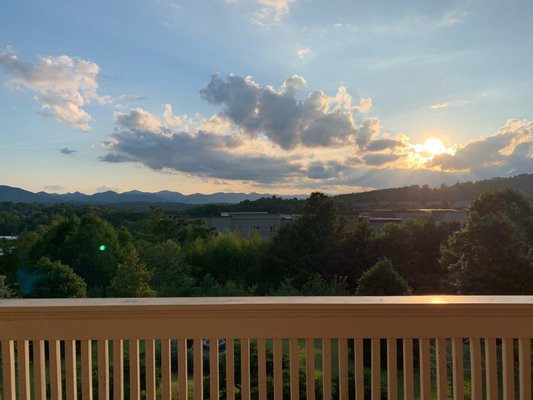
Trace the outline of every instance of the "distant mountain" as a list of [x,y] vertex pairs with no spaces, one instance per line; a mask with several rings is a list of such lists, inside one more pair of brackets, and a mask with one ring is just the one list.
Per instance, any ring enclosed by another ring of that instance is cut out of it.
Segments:
[[[216,193],[207,195],[198,193],[189,195],[185,195],[178,192],[164,191],[153,193],[142,192],[137,190],[121,193],[117,193],[113,191],[109,191],[87,195],[79,192],[63,194],[58,194],[42,192],[35,193],[18,188],[2,185],[0,185],[0,202],[44,203],[46,204],[61,203],[98,204],[139,203],[172,203],[195,204],[231,204],[238,203],[245,200],[256,200],[263,197],[268,197],[273,196],[268,194],[250,193]],[[295,195],[293,196],[279,196],[285,198],[299,198],[303,199],[307,197],[306,195]]]
[[449,206],[464,206],[481,193],[487,191],[501,190],[508,188],[513,189],[521,193],[527,197],[533,198],[533,174],[522,174],[508,178],[495,178],[474,182],[457,183],[451,186],[442,185],[438,188],[430,188],[426,185],[422,186],[414,185],[397,188],[383,189],[359,193],[346,194],[334,196],[333,199],[338,209],[347,209],[365,207],[383,206],[389,203],[398,205],[403,204],[414,206],[420,206],[441,205],[446,202]]

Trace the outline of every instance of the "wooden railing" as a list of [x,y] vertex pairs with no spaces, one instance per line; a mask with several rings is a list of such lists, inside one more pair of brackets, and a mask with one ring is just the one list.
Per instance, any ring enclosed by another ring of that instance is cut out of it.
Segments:
[[151,299],[0,300],[1,379],[0,392],[1,399],[119,399],[128,398],[261,399],[373,399],[513,399],[532,400],[532,379],[533,297],[421,297],[326,297]]

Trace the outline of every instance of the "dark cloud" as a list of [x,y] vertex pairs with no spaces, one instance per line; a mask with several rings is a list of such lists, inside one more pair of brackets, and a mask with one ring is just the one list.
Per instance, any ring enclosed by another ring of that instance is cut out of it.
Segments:
[[342,173],[346,167],[342,164],[336,161],[329,161],[327,162],[313,162],[309,164],[306,174],[308,178],[316,180],[321,180],[335,178],[339,177]]
[[397,160],[401,157],[403,157],[401,155],[393,154],[364,154],[363,159],[367,165],[372,166],[380,166]]
[[234,180],[244,180],[260,182],[278,182],[302,174],[302,167],[300,163],[288,162],[285,158],[260,155],[244,155],[229,152],[227,137],[200,131],[195,135],[191,135],[184,133],[176,133],[169,135],[154,134],[149,132],[133,131],[123,131],[112,135],[112,140],[107,143],[109,153],[101,159],[108,162],[137,162],[155,170],[168,169],[205,177]]
[[67,155],[73,155],[78,151],[76,150],[70,149],[66,147],[65,147],[61,149],[60,148],[60,153]]
[[375,118],[365,118],[361,124],[356,129],[356,141],[358,145],[363,147],[369,142],[376,136],[380,129],[379,119]]
[[382,139],[374,140],[369,143],[364,147],[366,151],[376,152],[385,150],[392,149],[399,147],[404,147],[406,144],[399,140],[384,138],[386,139]]
[[230,75],[225,81],[218,75],[213,75],[207,86],[200,91],[202,97],[211,104],[223,106],[222,115],[251,135],[263,134],[284,149],[291,149],[299,145],[311,147],[344,145],[354,141],[366,142],[368,138],[358,139],[358,135],[371,136],[374,132],[377,120],[368,121],[359,129],[353,119],[355,112],[369,109],[369,102],[365,100],[364,106],[351,106],[351,98],[343,87],[335,98],[328,97],[321,91],[314,91],[304,100],[300,100],[295,96],[305,85],[305,80],[296,75],[286,80],[279,92],[270,86],[261,87],[249,78]]

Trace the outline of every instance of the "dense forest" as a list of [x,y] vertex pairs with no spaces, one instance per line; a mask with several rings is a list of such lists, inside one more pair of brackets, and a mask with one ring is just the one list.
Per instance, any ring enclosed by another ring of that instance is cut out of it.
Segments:
[[367,192],[338,195],[333,198],[337,207],[341,209],[349,209],[383,205],[397,207],[402,205],[433,207],[461,207],[469,203],[480,194],[487,191],[494,191],[506,189],[512,189],[519,192],[529,198],[533,197],[533,174],[522,174],[508,178],[495,178],[474,182],[457,183],[450,186],[443,184],[438,188],[431,188],[426,185],[421,186],[417,185],[377,190]]
[[387,225],[377,234],[365,221],[359,224],[355,232],[347,232],[335,217],[336,203],[322,193],[313,193],[305,203],[299,218],[285,224],[270,238],[255,236],[247,239],[236,233],[216,233],[197,220],[166,218],[164,211],[156,208],[146,212],[95,207],[45,206],[26,204],[3,204],[0,213],[3,234],[18,234],[17,240],[0,240],[0,297],[86,297],[285,295],[389,295],[443,293],[485,294],[533,294],[533,211],[531,201],[512,190],[484,192],[471,202],[466,225],[438,222],[428,218]]

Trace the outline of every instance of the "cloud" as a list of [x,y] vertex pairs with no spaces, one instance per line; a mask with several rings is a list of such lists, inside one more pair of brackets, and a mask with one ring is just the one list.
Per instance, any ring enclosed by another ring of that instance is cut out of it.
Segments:
[[161,131],[162,127],[161,123],[154,116],[148,112],[140,108],[135,108],[128,113],[116,112],[114,114],[116,123],[124,128],[133,130],[134,131],[142,131],[154,133]]
[[245,155],[229,152],[226,141],[219,136],[204,132],[199,132],[194,136],[183,133],[175,133],[169,136],[157,135],[147,132],[121,132],[112,135],[112,141],[108,143],[107,148],[110,152],[101,159],[108,162],[138,162],[152,169],[160,171],[167,169],[199,176],[223,179],[252,181],[259,182],[279,182],[298,174],[302,167],[297,163],[291,163],[281,157],[270,157],[263,155]]
[[296,55],[301,59],[304,59],[306,56],[310,54],[311,50],[310,48],[306,47],[304,48],[302,48],[296,51]]
[[302,168],[301,164],[286,159],[282,157],[273,157],[263,154],[251,155],[238,153],[234,151],[243,142],[236,136],[217,134],[200,130],[193,134],[182,132],[171,132],[169,128],[156,119],[156,117],[141,109],[133,109],[129,114],[115,113],[117,125],[127,129],[111,134],[111,139],[104,145],[108,152],[101,160],[109,162],[137,162],[157,171],[170,170],[210,178],[264,182],[278,182],[301,173]]
[[294,0],[256,0],[256,3],[260,5],[260,9],[258,10],[252,15],[251,20],[254,23],[263,26],[276,24],[280,23],[285,15],[289,13],[289,4]]
[[42,187],[44,190],[53,191],[61,191],[65,189],[65,187],[61,185],[46,185]]
[[402,155],[394,154],[383,154],[380,153],[376,154],[364,154],[363,159],[366,164],[366,165],[373,166],[381,166],[392,162],[398,160],[401,156]]
[[110,191],[118,192],[118,189],[114,187],[105,185],[103,185],[98,187],[97,186],[96,191],[97,193],[101,193],[105,192]]
[[299,100],[295,94],[305,86],[305,80],[296,75],[286,80],[278,91],[271,86],[261,87],[249,77],[243,78],[232,74],[224,81],[220,75],[213,75],[208,85],[200,91],[202,97],[211,104],[222,106],[223,109],[219,115],[228,119],[252,137],[263,135],[286,151],[300,145],[311,147],[340,146],[360,140],[357,135],[368,135],[367,128],[359,129],[353,116],[360,112],[367,112],[372,104],[370,99],[362,99],[359,105],[352,105],[352,97],[342,85],[334,98],[319,90],[312,92],[305,100]]
[[99,72],[99,66],[93,62],[65,55],[55,57],[51,56],[40,57],[36,65],[20,60],[11,48],[0,51],[0,66],[6,74],[6,86],[13,89],[29,90],[35,93],[34,97],[39,103],[41,107],[41,115],[49,116],[76,129],[87,131],[91,130],[89,123],[93,118],[85,111],[84,106],[91,102],[96,102],[100,104],[105,104],[111,101],[108,97],[98,95],[98,86],[97,79]]
[[148,100],[148,97],[144,96],[130,95],[120,95],[122,96],[118,96],[118,100],[128,102],[135,102]]
[[485,170],[489,171],[495,168],[501,171],[508,171],[513,170],[517,173],[530,173],[533,169],[533,121],[511,119],[506,122],[504,126],[497,130],[493,135],[473,141],[463,145],[457,146],[455,153],[436,156],[427,164],[432,167],[437,167],[446,171],[474,171],[481,173]]
[[375,116],[361,117],[360,113],[369,111],[372,106],[371,99],[361,99],[357,105],[352,104],[352,98],[346,88],[340,87],[334,96],[329,96],[319,89],[306,94],[307,81],[299,75],[290,76],[277,88],[269,85],[261,86],[250,77],[229,76],[224,79],[216,74],[200,92],[201,97],[209,103],[220,107],[220,112],[208,118],[196,114],[192,116],[175,114],[172,105],[165,103],[159,116],[141,108],[133,108],[126,112],[115,112],[116,130],[103,146],[108,151],[102,160],[111,163],[133,162],[159,172],[188,174],[209,181],[239,182],[262,188],[274,187],[286,190],[310,188],[334,192],[354,188],[378,188],[416,184],[429,184],[452,183],[514,173],[532,172],[533,121],[510,120],[491,136],[464,144],[445,148],[446,154],[436,155],[423,144],[414,143],[402,133],[383,133],[379,119]]
[[443,103],[438,103],[430,106],[431,109],[441,109],[446,108],[451,104],[448,102],[441,102]]
[[73,155],[78,151],[71,149],[65,147],[61,149],[60,148],[60,153],[67,155]]
[[408,144],[401,140],[386,138],[380,139],[374,140],[369,143],[365,146],[365,151],[377,152],[385,150],[392,149],[399,147],[404,147],[408,145]]

